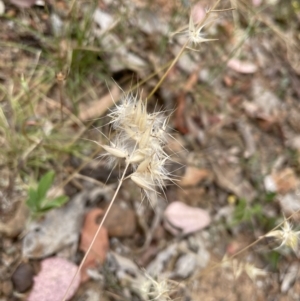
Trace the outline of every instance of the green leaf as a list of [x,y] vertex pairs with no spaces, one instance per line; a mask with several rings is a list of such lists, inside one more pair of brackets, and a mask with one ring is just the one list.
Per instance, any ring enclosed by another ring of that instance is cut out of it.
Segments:
[[266,202],[270,202],[274,201],[275,196],[276,198],[276,194],[277,193],[273,192],[274,193],[270,192],[265,195],[265,200]]
[[267,256],[265,256],[268,261],[270,262],[271,266],[274,271],[278,271],[278,267],[280,260],[281,256],[279,252],[273,250],[273,251],[270,252],[269,251]]
[[28,195],[29,196],[27,200],[26,201],[27,206],[33,211],[37,211],[39,207],[39,203],[38,198],[37,191],[32,188],[29,188]]
[[54,208],[60,207],[68,201],[68,197],[66,196],[60,196],[52,200],[47,201],[47,203],[40,209],[43,211],[47,211]]
[[44,200],[48,191],[52,184],[54,179],[54,175],[55,175],[54,171],[51,171],[47,173],[40,179],[37,190],[38,199],[38,203],[41,204]]
[[53,199],[47,199],[46,197],[47,193],[51,186],[53,182],[55,173],[52,170],[43,176],[39,181],[37,189],[29,188],[28,193],[28,198],[26,201],[27,206],[29,207],[33,214],[33,216],[38,216],[54,208],[60,207],[68,201],[68,197],[64,196],[60,196]]
[[262,211],[262,206],[260,204],[256,204],[252,207],[251,211],[253,215],[259,215],[257,216],[261,215]]
[[246,200],[242,199],[240,199],[236,207],[234,212],[234,216],[235,222],[241,222],[246,217],[247,213],[247,204]]

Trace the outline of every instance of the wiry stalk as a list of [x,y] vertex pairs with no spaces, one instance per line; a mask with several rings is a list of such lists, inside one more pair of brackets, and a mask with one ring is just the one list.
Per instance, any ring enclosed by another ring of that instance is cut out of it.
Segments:
[[89,247],[84,256],[74,276],[73,277],[71,282],[66,291],[62,300],[62,301],[66,301],[66,298],[75,279],[81,270],[91,250],[104,223],[113,204],[120,189],[125,177],[126,172],[129,166],[129,163],[126,164],[124,171],[120,180],[119,181],[118,187],[117,187],[113,197],[107,209],[105,214],[102,219],[101,223],[100,223],[96,232]]
[[161,78],[160,80],[153,89],[148,96],[150,99],[157,90],[160,86],[170,71],[174,66],[177,62],[181,56],[189,42],[188,39],[181,49],[171,64],[167,70]]
[[[138,100],[138,96],[134,97],[129,94],[124,98],[122,105],[116,105],[116,109],[109,114],[112,119],[113,128],[120,133],[115,142],[111,142],[111,146],[102,146],[108,153],[107,155],[115,157],[115,160],[126,159],[126,166],[123,173],[111,202],[94,236],[92,241],[73,278],[62,300],[65,301],[67,296],[74,281],[81,270],[83,265],[87,258],[114,202],[124,180],[127,169],[131,165],[135,170],[130,177],[144,192],[147,197],[149,197],[149,193],[155,191],[155,186],[162,188],[165,180],[171,179],[163,166],[169,158],[162,149],[166,138],[166,120],[162,122],[162,118],[156,113],[152,114],[148,114],[145,105],[142,100]],[[187,40],[169,67],[160,80],[148,96],[150,98],[159,87],[181,56],[189,43],[190,39]],[[199,25],[194,29],[200,31],[211,12],[213,12],[221,0],[217,0],[211,9],[207,12],[205,17]],[[132,149],[132,140],[136,145]]]
[[[160,80],[153,89],[148,96],[148,98],[151,98],[153,95],[161,85],[164,80],[170,71],[174,66],[177,62],[183,53],[190,41],[188,38],[187,40],[169,67]],[[204,24],[207,20],[211,12],[214,12],[220,1],[221,0],[217,0],[219,1],[216,1],[212,8],[208,10],[205,16],[197,26],[197,29],[201,28],[202,24]]]

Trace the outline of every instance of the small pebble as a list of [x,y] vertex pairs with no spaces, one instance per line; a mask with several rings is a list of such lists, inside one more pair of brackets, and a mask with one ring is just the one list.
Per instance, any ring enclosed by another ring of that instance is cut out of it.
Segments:
[[33,283],[34,270],[33,270],[32,266],[28,263],[21,263],[15,271],[13,275],[12,276],[12,280],[15,290],[19,292],[19,293],[23,293],[30,289]]
[[[136,218],[135,213],[132,209],[125,207],[120,204],[115,204],[110,210],[108,218],[104,221],[104,226],[107,230],[110,237],[130,237],[136,233]],[[102,219],[101,216],[98,221],[99,224]]]

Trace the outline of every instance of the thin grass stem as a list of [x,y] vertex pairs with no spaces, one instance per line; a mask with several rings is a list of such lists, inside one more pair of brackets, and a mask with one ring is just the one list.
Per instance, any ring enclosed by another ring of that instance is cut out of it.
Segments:
[[148,99],[150,99],[160,86],[161,84],[169,73],[171,69],[172,69],[179,59],[184,51],[189,42],[188,40],[187,40],[175,58],[167,70],[161,78],[160,80],[153,89],[148,96]]
[[125,167],[124,171],[120,180],[117,188],[112,199],[100,224],[99,225],[97,230],[88,249],[85,254],[74,276],[73,277],[71,282],[66,291],[62,300],[62,301],[66,301],[67,294],[68,294],[71,287],[75,279],[81,270],[91,250],[100,231],[107,217],[119,191],[122,185],[125,178],[125,175],[130,164],[128,162]]
[[[174,66],[177,62],[183,53],[190,41],[187,38],[187,40],[184,44],[179,52],[167,70],[153,89],[148,96],[148,99],[150,99],[161,85],[164,80]],[[197,29],[198,27],[205,26],[201,24],[205,24],[206,20],[207,20],[210,13],[214,11],[218,5],[220,1],[221,0],[217,0],[211,9],[207,11],[206,15],[202,21],[198,24]]]

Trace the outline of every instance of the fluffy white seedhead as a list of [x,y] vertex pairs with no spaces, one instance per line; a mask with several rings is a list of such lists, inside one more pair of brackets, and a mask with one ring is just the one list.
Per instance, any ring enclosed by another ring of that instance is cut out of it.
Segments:
[[207,39],[203,37],[203,33],[201,32],[204,27],[213,21],[214,20],[211,20],[203,24],[204,25],[196,26],[197,25],[193,22],[192,13],[190,16],[189,23],[188,34],[189,42],[193,44],[199,44],[205,42],[218,40],[216,39]]
[[252,281],[254,281],[260,276],[266,276],[268,275],[267,272],[261,269],[257,268],[253,265],[249,263],[246,263],[244,266],[244,270],[248,276]]
[[109,146],[103,145],[101,146],[111,155],[117,158],[124,158],[128,157],[128,153],[126,149],[125,148],[123,149],[119,147],[118,148],[115,144],[111,143],[113,145]]
[[275,249],[277,249],[285,245],[285,246],[290,247],[294,251],[296,252],[298,247],[300,231],[294,231],[291,224],[290,224],[286,218],[284,218],[283,227],[279,230],[275,230],[270,232],[266,235],[264,236],[269,237],[274,237],[280,241],[282,241],[281,242],[280,246]]
[[137,185],[144,190],[148,192],[153,191],[151,192],[156,192],[155,185],[151,177],[147,176],[147,174],[146,173],[142,173],[134,172],[130,177],[131,180]]
[[120,102],[120,104],[116,105],[114,109],[107,115],[112,119],[110,123],[112,124],[114,128],[117,128],[122,125],[128,123],[129,120],[131,115],[134,110],[135,102],[136,102],[136,98],[134,98],[132,94],[128,94],[123,96]]
[[171,158],[165,153],[164,148],[168,140],[167,127],[167,123],[169,118],[164,116],[161,112],[156,112],[151,114],[147,113],[146,104],[139,95],[126,94],[122,99],[120,104],[116,105],[114,109],[108,114],[111,119],[110,123],[116,132],[116,136],[110,146],[103,146],[107,153],[103,156],[108,156],[110,164],[116,164],[119,160],[123,160],[132,167],[133,172],[129,177],[134,183],[142,189],[147,197],[151,193],[156,192],[156,187],[163,188],[166,181],[171,180],[170,175],[164,166]]
[[113,141],[110,142],[110,145],[101,145],[102,147],[106,152],[105,154],[101,155],[101,157],[108,157],[107,164],[110,168],[114,167],[123,160],[128,158],[131,151],[132,151],[133,147],[133,146],[119,137],[117,134]]
[[261,269],[255,267],[254,264],[241,262],[234,258],[232,259],[229,258],[225,255],[222,261],[222,267],[227,270],[229,269],[230,271],[230,268],[235,279],[239,278],[244,271],[252,281],[255,281],[257,277],[262,276],[266,276],[267,272]]
[[153,300],[166,301],[171,300],[170,296],[171,289],[169,284],[167,280],[165,279],[158,279],[156,280],[146,273],[145,274],[145,278],[143,282],[141,283],[139,291],[144,300]]
[[199,24],[195,23],[193,19],[192,12],[191,12],[189,20],[188,28],[184,30],[180,30],[176,32],[173,33],[173,35],[178,34],[182,34],[186,36],[188,40],[189,44],[197,45],[204,42],[215,41],[218,39],[210,39],[204,38],[203,28],[215,20],[215,19],[210,16],[211,11],[209,10],[207,11],[206,12],[205,23],[203,24],[202,25],[201,20]]

